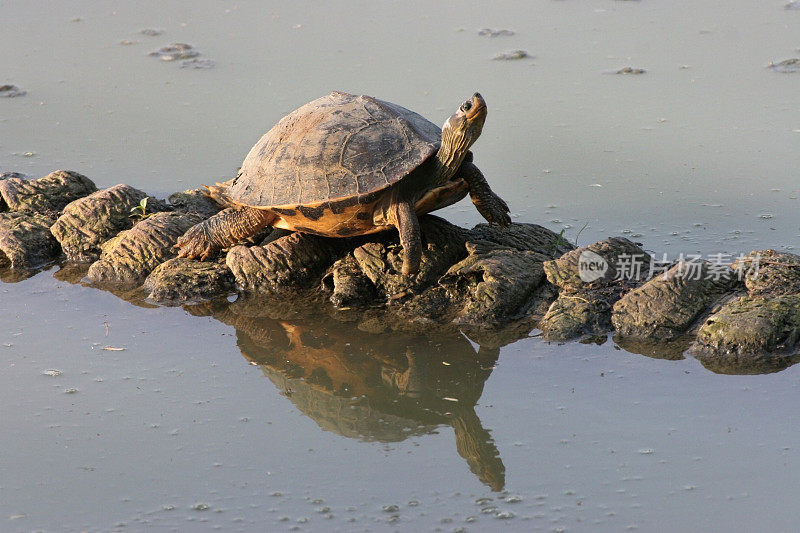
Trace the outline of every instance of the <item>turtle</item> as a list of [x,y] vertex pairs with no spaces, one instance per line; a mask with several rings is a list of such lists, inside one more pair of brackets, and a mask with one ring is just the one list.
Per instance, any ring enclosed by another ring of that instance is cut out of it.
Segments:
[[420,115],[398,105],[369,96],[333,92],[302,106],[285,116],[252,147],[226,193],[235,208],[225,210],[189,229],[177,242],[178,256],[204,260],[219,250],[232,246],[268,226],[330,237],[350,237],[396,228],[403,248],[402,274],[408,278],[419,271],[423,246],[417,216],[455,203],[469,194],[480,214],[491,224],[510,225],[509,205],[493,192],[480,170],[475,166],[470,148],[482,131],[487,112],[486,101],[477,92],[461,104],[441,129]]

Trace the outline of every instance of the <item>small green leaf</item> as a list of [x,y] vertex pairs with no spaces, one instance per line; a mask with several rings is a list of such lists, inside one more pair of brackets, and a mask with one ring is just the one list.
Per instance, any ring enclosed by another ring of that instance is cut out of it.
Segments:
[[130,217],[140,217],[143,219],[150,217],[153,214],[147,212],[147,204],[149,197],[145,197],[140,201],[138,205],[130,209],[131,214]]

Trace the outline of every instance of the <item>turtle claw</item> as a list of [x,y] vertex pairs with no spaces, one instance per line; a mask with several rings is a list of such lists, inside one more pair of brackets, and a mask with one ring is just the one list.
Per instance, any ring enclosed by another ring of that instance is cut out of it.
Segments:
[[490,225],[497,223],[500,227],[505,228],[511,224],[511,219],[509,215],[509,208],[506,202],[501,198],[492,192],[489,196],[482,198],[478,201],[474,202],[477,209],[482,216]]
[[212,255],[216,250],[204,229],[199,225],[191,228],[182,236],[178,240],[174,247],[179,249],[178,256],[182,258],[197,259],[204,261]]
[[[506,214],[510,211],[508,204],[500,197],[493,193],[493,197],[500,203]],[[510,216],[509,218],[509,223],[510,221]]]

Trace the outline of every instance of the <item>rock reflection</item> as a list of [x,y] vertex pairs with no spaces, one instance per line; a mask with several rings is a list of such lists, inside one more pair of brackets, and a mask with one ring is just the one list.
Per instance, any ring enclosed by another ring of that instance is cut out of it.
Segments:
[[5,268],[0,261],[0,282],[7,283],[17,283],[28,279],[38,273],[38,270],[15,269],[9,268]]
[[322,429],[365,441],[398,442],[413,436],[430,433],[445,424],[454,428],[457,451],[467,462],[471,471],[484,483],[496,491],[502,490],[505,482],[505,469],[493,440],[475,412],[475,406],[500,354],[497,348],[476,348],[462,335],[438,335],[434,337],[412,335],[364,333],[353,325],[328,318],[294,318],[289,321],[249,315],[255,308],[251,305],[221,305],[211,313],[215,318],[236,328],[238,346],[245,358],[259,366],[267,377],[305,414],[313,419]]
[[726,354],[722,356],[714,354],[700,353],[693,353],[694,357],[708,370],[717,374],[738,375],[759,375],[779,372],[791,366],[800,362],[800,355],[792,354],[749,355],[741,356],[737,354]]
[[74,285],[79,284],[86,287],[90,287],[106,291],[138,307],[154,309],[160,306],[147,301],[145,291],[140,287],[127,287],[123,285],[115,284],[103,284],[99,286],[87,280],[86,275],[91,263],[71,262],[67,262],[60,265],[60,268],[54,272],[53,277],[61,281]]
[[691,339],[687,337],[680,337],[676,339],[668,340],[662,340],[640,339],[615,334],[612,339],[618,346],[627,352],[655,359],[660,359],[676,361],[684,359],[684,354],[691,344]]

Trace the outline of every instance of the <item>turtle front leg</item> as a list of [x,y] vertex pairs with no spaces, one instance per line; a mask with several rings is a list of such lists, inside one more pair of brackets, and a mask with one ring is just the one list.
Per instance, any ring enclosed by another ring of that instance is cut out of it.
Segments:
[[179,238],[175,247],[180,249],[178,257],[198,258],[202,261],[218,251],[231,246],[245,239],[271,223],[276,219],[275,215],[269,211],[248,207],[228,208],[189,229],[183,236]]
[[481,171],[472,162],[464,162],[455,176],[455,178],[461,178],[468,184],[470,196],[473,203],[479,212],[490,224],[496,223],[503,227],[508,226],[511,222],[509,214],[509,208],[505,201],[493,192]]
[[402,274],[406,276],[416,275],[419,271],[422,253],[421,234],[418,219],[414,209],[414,204],[407,199],[403,199],[396,196],[389,207],[389,221],[397,228],[404,253],[403,257]]

